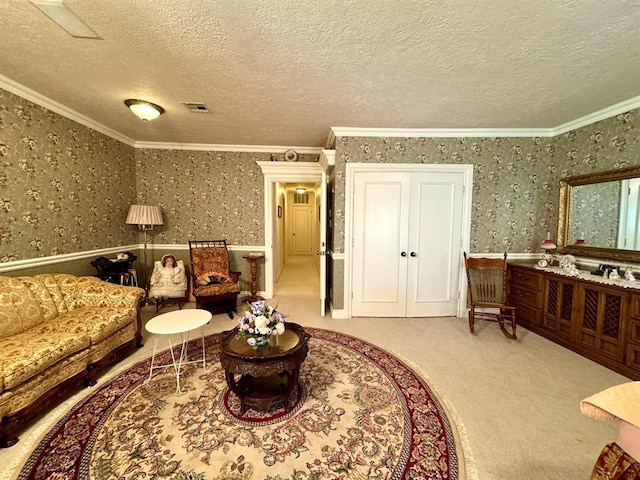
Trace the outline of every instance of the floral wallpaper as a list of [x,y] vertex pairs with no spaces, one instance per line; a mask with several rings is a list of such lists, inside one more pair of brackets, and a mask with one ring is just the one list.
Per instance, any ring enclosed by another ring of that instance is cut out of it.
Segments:
[[581,238],[588,246],[612,248],[617,248],[618,230],[620,210],[621,181],[613,181],[596,184],[572,187],[570,210],[570,220],[568,238],[569,243],[574,243]]
[[345,186],[346,164],[350,162],[380,163],[474,164],[474,174],[472,201],[471,252],[478,253],[521,252],[539,252],[539,246],[549,230],[556,237],[560,179],[568,176],[631,166],[640,164],[640,111],[638,109],[553,138],[517,138],[513,137],[449,138],[338,137],[336,141],[335,194],[332,204],[335,218],[333,241],[334,251],[344,253]]
[[[264,153],[138,149],[136,153],[137,187],[139,202],[146,204],[157,204],[162,207],[165,225],[154,229],[154,242],[161,244],[185,244],[191,239],[212,239],[225,238],[230,245],[264,245],[264,208],[263,175],[256,161],[284,161],[282,155]],[[318,155],[303,154],[298,161],[318,161]]]
[[123,223],[129,207],[136,200],[134,150],[129,146],[4,90],[0,89],[0,262],[5,262],[105,248],[137,242],[137,232]]
[[[185,244],[189,238],[227,238],[231,245],[263,245],[263,177],[255,160],[284,161],[283,154],[135,149],[19,97],[0,89],[0,260],[4,262],[125,245],[139,242],[138,231],[123,223],[130,203],[156,203],[162,206],[166,225],[154,230],[153,241],[157,244]],[[471,252],[539,252],[539,244],[549,231],[556,235],[559,180],[567,176],[613,169],[640,164],[640,110],[634,110],[553,138],[389,138],[341,137],[336,139],[336,164],[331,184],[330,208],[332,220],[330,247],[334,253],[344,253],[345,166],[347,162],[474,164],[471,237]],[[317,155],[300,155],[300,161],[318,161]],[[334,283],[342,281],[336,269]]]

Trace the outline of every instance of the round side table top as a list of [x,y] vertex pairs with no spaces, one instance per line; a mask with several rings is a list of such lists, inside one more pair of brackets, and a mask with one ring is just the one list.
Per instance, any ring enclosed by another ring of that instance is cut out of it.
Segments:
[[283,334],[275,337],[274,343],[255,349],[248,345],[246,337],[236,335],[238,331],[237,328],[223,333],[223,338],[221,346],[222,354],[245,361],[255,361],[260,362],[290,356],[305,348],[309,339],[309,336],[300,325],[293,323],[287,323]]
[[206,310],[200,309],[183,309],[164,313],[152,318],[146,323],[145,328],[149,333],[166,335],[184,333],[201,327],[208,323],[212,318],[212,314]]

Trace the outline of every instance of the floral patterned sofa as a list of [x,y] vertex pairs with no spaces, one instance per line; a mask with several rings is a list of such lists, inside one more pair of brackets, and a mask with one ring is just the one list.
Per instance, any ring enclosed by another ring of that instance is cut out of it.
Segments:
[[43,274],[30,277],[14,277],[0,276],[0,376],[0,447],[6,447],[18,442],[17,431],[29,420],[81,383],[93,385],[99,370],[127,355],[134,344],[140,346],[142,341],[140,307],[145,291],[136,287],[125,287],[105,282],[94,277],[81,277],[65,274]]

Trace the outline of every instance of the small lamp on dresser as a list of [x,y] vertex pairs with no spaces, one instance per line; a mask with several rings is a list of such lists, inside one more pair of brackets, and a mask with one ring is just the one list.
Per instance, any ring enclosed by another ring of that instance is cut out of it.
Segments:
[[544,249],[545,253],[543,258],[547,261],[548,265],[551,265],[553,260],[553,256],[551,253],[551,251],[556,249],[557,247],[551,238],[550,232],[547,232],[547,238],[543,240],[540,246],[541,249]]

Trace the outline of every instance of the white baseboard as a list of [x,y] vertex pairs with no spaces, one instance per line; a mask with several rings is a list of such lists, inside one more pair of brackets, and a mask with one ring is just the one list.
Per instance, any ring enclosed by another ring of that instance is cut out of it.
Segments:
[[335,309],[331,308],[330,313],[331,317],[335,319],[347,319],[351,317],[349,317],[346,309]]

